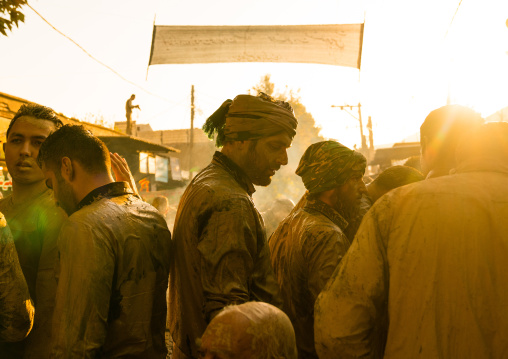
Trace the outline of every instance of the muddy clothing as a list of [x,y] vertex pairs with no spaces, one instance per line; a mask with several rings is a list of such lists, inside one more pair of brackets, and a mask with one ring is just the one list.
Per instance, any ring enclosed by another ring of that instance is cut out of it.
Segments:
[[174,230],[174,259],[171,264],[170,299],[170,309],[169,318],[171,333],[176,346],[187,356],[198,357],[195,340],[201,337],[209,321],[225,306],[231,304],[239,304],[250,301],[262,301],[281,307],[278,287],[270,262],[270,256],[262,220],[251,198],[254,188],[247,176],[237,165],[220,152],[216,152],[211,163],[195,177],[182,196],[177,213]]
[[46,189],[32,200],[28,202],[14,205],[12,195],[0,200],[0,211],[4,214],[13,236],[20,265],[27,283],[29,291],[35,307],[35,315],[33,328],[28,337],[21,342],[0,344],[0,352],[3,358],[49,358],[49,345],[51,330],[51,321],[53,313],[56,290],[55,267],[58,255],[57,244],[58,234],[63,223],[67,216],[62,209],[56,206],[52,190]]
[[165,358],[167,350],[165,345],[166,291],[168,283],[171,235],[164,220],[155,208],[135,197],[126,182],[116,182],[94,189],[78,204],[80,209],[71,215],[62,227],[58,242],[60,255],[57,294],[52,336],[53,340],[51,358]]
[[[0,316],[0,342],[16,342],[21,340],[26,337],[32,327],[34,315],[34,310],[26,282],[21,269],[12,236],[4,216],[0,213]],[[5,352],[0,352],[3,359]]]
[[[484,163],[466,165],[456,174],[423,181],[396,189],[381,197],[366,215],[351,247],[316,303],[315,311],[315,335],[317,352],[321,358],[380,358],[385,344],[384,358],[506,358],[508,353],[508,284],[506,277],[508,270],[508,168]],[[382,337],[384,317],[389,314],[387,336]]]
[[295,330],[299,358],[317,358],[314,346],[314,304],[316,299],[349,247],[350,242],[343,232],[348,224],[340,214],[322,201],[314,199],[308,199],[304,208],[289,215],[279,226],[270,239],[271,260],[281,291],[284,312],[289,316]]

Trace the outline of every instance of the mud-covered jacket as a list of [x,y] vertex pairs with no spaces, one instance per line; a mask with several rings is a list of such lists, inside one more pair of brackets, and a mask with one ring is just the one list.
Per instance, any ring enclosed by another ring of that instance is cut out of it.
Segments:
[[320,358],[382,358],[384,348],[384,358],[503,358],[508,356],[508,280],[508,168],[498,164],[471,163],[462,165],[457,174],[430,179],[393,190],[380,198],[366,215],[348,252],[316,302],[315,311],[315,331],[316,349]]
[[57,240],[60,229],[67,216],[63,210],[56,206],[52,190],[46,189],[27,202],[13,204],[12,195],[0,200],[0,211],[4,214],[13,236],[21,268],[26,279],[30,294],[35,306],[35,316],[32,330],[25,340],[14,343],[0,343],[1,359],[45,359],[49,357],[51,327],[56,289],[55,267],[58,255]]
[[299,358],[317,358],[314,347],[314,304],[316,299],[349,247],[350,241],[343,232],[349,223],[336,211],[328,205],[318,199],[308,199],[304,207],[289,215],[279,226],[270,239],[271,260],[280,288],[283,301],[283,309],[292,322],[295,332]]
[[4,216],[0,212],[0,342],[15,342],[20,341],[25,338],[30,331],[32,327],[34,316],[34,309],[33,304],[30,298],[28,288],[19,263],[18,258],[10,231]]
[[254,191],[253,185],[243,171],[222,153],[216,152],[211,164],[199,173],[187,188],[181,199],[176,217],[174,229],[174,259],[171,264],[169,324],[173,340],[180,350],[187,356],[198,357],[196,339],[201,337],[209,321],[225,306],[231,304],[239,304],[249,301],[262,301],[281,306],[278,288],[270,262],[270,256],[262,219],[252,200],[251,195]]
[[171,236],[164,219],[153,207],[134,196],[126,182],[115,182],[95,189],[80,202],[77,211],[72,214],[63,225],[58,240],[59,257],[58,282],[52,337],[52,359],[63,358],[165,358],[167,350],[165,345],[166,291],[168,283]]

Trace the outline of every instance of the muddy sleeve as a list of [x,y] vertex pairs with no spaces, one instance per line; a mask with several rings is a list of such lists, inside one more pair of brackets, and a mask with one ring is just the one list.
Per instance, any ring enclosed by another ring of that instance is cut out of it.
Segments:
[[257,246],[256,224],[253,211],[247,200],[243,198],[230,198],[219,204],[207,219],[199,239],[198,250],[200,254],[201,280],[205,298],[204,309],[206,320],[210,321],[222,308],[230,304],[239,304],[249,301],[249,284]]
[[306,262],[309,267],[308,270],[309,275],[308,284],[313,303],[332,275],[335,269],[346,252],[349,246],[349,242],[344,235],[335,231],[328,231],[321,234],[314,240],[305,242],[314,244],[309,248],[304,248],[303,253],[306,258]]
[[95,358],[98,354],[105,341],[110,300],[115,265],[113,249],[105,239],[105,237],[95,233],[91,225],[83,223],[76,223],[69,220],[63,225],[58,240],[59,258],[59,275],[52,329],[52,353],[51,358],[68,358],[72,357],[87,358]]
[[316,350],[320,358],[376,358],[383,349],[381,347],[385,316],[388,284],[386,249],[381,235],[377,213],[369,212],[365,218],[352,245],[321,294],[318,298],[315,305],[315,342]]
[[0,341],[10,342],[19,341],[26,337],[32,328],[34,315],[34,308],[31,300],[26,282],[21,269],[12,236],[6,222],[4,216],[0,214],[0,319]]

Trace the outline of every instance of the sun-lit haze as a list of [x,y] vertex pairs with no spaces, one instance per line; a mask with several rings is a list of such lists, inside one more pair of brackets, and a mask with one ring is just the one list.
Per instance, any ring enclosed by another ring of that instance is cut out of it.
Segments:
[[[91,114],[102,116],[111,123],[125,120],[125,102],[132,93],[136,94],[135,104],[140,104],[141,111],[134,110],[133,118],[140,123],[150,123],[154,130],[184,128],[190,126],[190,88],[195,85],[196,127],[200,127],[208,116],[226,99],[247,91],[269,72],[278,92],[288,88],[299,92],[303,103],[321,128],[323,136],[336,139],[349,146],[360,145],[358,121],[345,112],[330,106],[362,103],[364,123],[372,115],[375,145],[380,145],[400,141],[406,138],[418,139],[414,136],[427,113],[449,101],[471,106],[486,117],[508,105],[508,29],[505,22],[508,17],[508,0],[462,0],[437,0],[422,2],[402,0],[373,1],[335,0],[298,1],[292,0],[239,2],[230,0],[212,1],[172,1],[92,0],[86,1],[40,0],[28,2],[54,26],[80,45],[96,58],[142,88],[131,85],[91,58],[70,41],[55,31],[31,10],[25,6],[26,21],[6,37],[0,37],[0,91],[53,107],[58,112],[84,119]],[[154,20],[157,25],[267,25],[361,23],[365,20],[365,28],[361,71],[327,65],[255,63],[164,65],[148,66]]]

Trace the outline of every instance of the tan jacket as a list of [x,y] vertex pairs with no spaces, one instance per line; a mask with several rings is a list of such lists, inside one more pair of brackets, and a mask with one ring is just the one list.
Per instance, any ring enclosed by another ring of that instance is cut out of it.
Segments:
[[52,335],[52,359],[65,358],[141,358],[146,359],[166,357],[165,334],[166,302],[166,291],[168,283],[171,236],[164,219],[155,208],[132,195],[132,191],[125,182],[117,182],[95,189],[80,202],[80,209],[71,215],[62,227],[58,242],[60,255],[58,284]]
[[5,342],[16,342],[24,339],[30,331],[32,327],[34,316],[34,309],[24,277],[20,267],[12,236],[4,216],[0,212],[0,318],[0,341]]
[[314,304],[316,299],[349,247],[350,242],[343,231],[349,223],[336,211],[326,204],[319,200],[307,200],[305,207],[289,215],[279,226],[270,239],[271,260],[281,291],[284,312],[289,316],[295,330],[296,341],[300,359],[305,358],[317,358],[314,346]]
[[1,358],[6,359],[10,358],[15,359],[44,359],[49,358],[51,326],[56,290],[55,267],[58,255],[57,240],[60,229],[67,216],[63,210],[56,206],[52,190],[46,189],[30,201],[15,206],[12,201],[12,196],[8,196],[0,201],[0,211],[4,214],[13,236],[21,267],[32,299],[35,307],[35,315],[33,329],[25,340],[15,343],[0,343]]
[[316,348],[320,358],[381,358],[385,342],[384,358],[508,358],[508,192],[508,168],[495,165],[469,163],[461,168],[457,174],[427,180],[394,190],[381,198],[366,215],[354,241],[328,285],[317,300],[315,308],[315,330]]
[[171,264],[169,325],[176,346],[187,356],[198,357],[196,339],[201,337],[209,321],[227,304],[239,304],[249,301],[262,301],[281,306],[278,288],[270,262],[270,255],[262,219],[255,207],[250,196],[255,189],[241,169],[220,152],[216,152],[211,164],[198,174],[187,188],[181,199],[177,212],[174,229],[174,259]]

